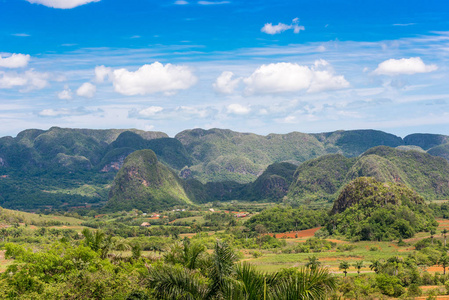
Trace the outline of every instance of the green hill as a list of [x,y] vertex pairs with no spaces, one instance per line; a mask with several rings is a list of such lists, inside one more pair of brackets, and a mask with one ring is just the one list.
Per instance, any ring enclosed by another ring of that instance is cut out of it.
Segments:
[[430,154],[430,155],[437,156],[441,157],[449,161],[449,143],[444,143],[446,144],[443,144],[433,147],[426,152]]
[[349,158],[339,155],[329,155],[304,163],[298,167],[288,194],[288,198],[300,200],[306,203],[317,201],[331,202],[335,199],[343,186],[355,178],[367,176],[373,177],[382,182],[396,182],[401,183],[413,189],[426,199],[444,199],[449,197],[449,162],[439,157],[435,157],[425,153],[414,151],[405,151],[383,146],[379,146],[366,151],[362,156],[355,158]]
[[317,134],[308,134],[297,132],[285,134],[271,134],[264,136],[248,133],[235,132],[230,130],[216,129],[205,130],[201,129],[185,130],[175,136],[184,146],[193,159],[190,169],[193,176],[203,182],[232,180],[242,183],[247,183],[253,181],[272,163],[285,161],[299,163],[330,153],[339,153],[349,157],[359,155],[371,147],[382,145],[394,147],[404,144],[401,138],[381,131],[369,130],[338,131],[334,132]]
[[416,134],[411,134],[405,137],[403,142],[407,145],[413,145],[418,146],[425,150],[427,150],[433,147],[449,142],[449,136],[437,134],[430,134],[414,133]]
[[319,201],[330,202],[334,200],[335,196],[338,191],[346,181],[347,175],[356,160],[355,158],[347,158],[340,154],[329,154],[316,159],[305,162],[298,167],[294,175],[293,181],[289,189],[287,197],[293,199],[297,199],[308,204]]
[[[364,175],[374,176],[382,180],[391,180],[395,178],[411,186],[420,175],[409,175],[414,171],[409,167],[405,173],[401,169],[407,166],[378,154],[383,159],[365,157],[354,166],[358,156],[372,147],[382,145],[404,149],[424,149],[433,155],[449,158],[448,136],[423,134],[413,134],[404,139],[381,131],[371,130],[356,130],[311,134],[296,132],[285,134],[270,134],[265,136],[222,129],[195,129],[182,131],[172,138],[161,132],[150,132],[133,129],[119,129],[97,130],[52,127],[48,130],[29,129],[21,132],[15,137],[0,137],[0,205],[10,208],[31,209],[43,208],[47,209],[94,205],[99,206],[107,200],[108,187],[128,155],[137,150],[150,149],[154,151],[159,161],[174,170],[189,183],[183,183],[191,199],[199,202],[237,199],[278,201],[284,196],[291,181],[291,167],[279,167],[286,162],[301,166],[288,195],[296,199],[300,198],[305,201],[332,201],[341,187],[351,179]],[[426,198],[447,197],[443,171],[427,169],[430,179],[422,180],[422,186],[412,186]],[[340,155],[333,158],[327,154]],[[322,157],[319,161],[309,161]],[[266,169],[273,164],[277,166]]]
[[390,182],[382,182],[370,177],[360,177],[348,183],[342,190],[338,198],[334,203],[331,213],[332,217],[327,226],[327,230],[332,234],[339,235],[344,235],[348,238],[355,240],[390,240],[400,238],[408,238],[413,237],[416,232],[424,231],[428,231],[433,227],[438,226],[430,210],[424,203],[424,199],[415,192],[404,185]]
[[139,150],[128,155],[122,167],[117,174],[110,190],[108,203],[104,207],[109,210],[130,210],[136,208],[146,212],[164,209],[176,205],[183,205],[192,203],[184,190],[182,183],[178,177],[167,167],[158,161],[155,153],[151,150]]
[[269,165],[265,171],[254,182],[247,184],[239,195],[240,199],[251,201],[261,201],[265,200],[274,201],[280,201],[286,195],[293,180],[293,176],[297,167],[296,165],[285,162],[280,163],[276,163]]
[[403,141],[400,137],[380,131],[374,130],[353,130],[347,131],[339,130],[341,131],[330,132],[328,133],[314,134],[325,146],[328,153],[340,153],[348,157],[358,156],[367,150],[373,147],[382,145],[392,147],[403,145]]

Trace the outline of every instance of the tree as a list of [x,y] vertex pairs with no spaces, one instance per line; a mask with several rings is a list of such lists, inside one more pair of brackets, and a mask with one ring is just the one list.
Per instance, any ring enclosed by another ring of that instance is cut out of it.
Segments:
[[261,224],[257,224],[255,227],[255,231],[258,233],[259,249],[261,248],[262,239],[262,235],[266,234],[267,232],[267,230],[265,226]]
[[279,282],[275,285],[272,299],[280,300],[301,299],[313,299],[320,300],[329,299],[328,293],[333,291],[336,287],[335,277],[330,274],[328,269],[322,268],[318,268],[313,270],[305,268],[303,268],[284,278],[279,279]]
[[433,238],[434,240],[434,236],[436,233],[436,229],[435,228],[431,228],[430,232],[431,236],[431,241],[432,245],[434,241]]
[[136,243],[137,244],[131,245],[131,248],[132,258],[135,260],[139,259],[141,256],[141,248],[140,244]]
[[350,267],[349,263],[345,261],[341,261],[343,262],[340,262],[339,267],[340,270],[343,270],[343,273],[345,274],[345,278],[347,274],[347,269],[351,268]]
[[362,267],[363,268],[364,267],[363,262],[364,261],[358,261],[354,263],[354,266],[357,270],[358,275],[360,275],[360,271]]
[[314,256],[308,257],[308,261],[309,260],[306,264],[306,267],[310,268],[312,270],[318,269],[316,268],[321,265],[321,261],[320,263],[318,259],[314,254]]
[[442,233],[442,235],[444,239],[444,247],[446,247],[446,235],[449,231],[445,228],[441,231]]
[[443,275],[445,275],[446,271],[446,269],[449,265],[449,256],[445,253],[444,253],[439,260],[439,264],[443,267]]
[[369,266],[369,268],[375,272],[377,275],[383,266],[383,262],[380,260],[373,260]]
[[397,276],[399,273],[399,268],[403,262],[403,258],[399,256],[395,256],[388,258],[387,262],[392,265],[393,265],[394,269],[394,273],[393,275]]

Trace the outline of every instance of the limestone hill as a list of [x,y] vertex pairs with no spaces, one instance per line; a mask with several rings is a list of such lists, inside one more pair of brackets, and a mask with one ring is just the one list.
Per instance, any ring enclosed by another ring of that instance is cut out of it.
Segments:
[[192,204],[183,188],[182,183],[175,173],[158,161],[155,153],[151,150],[138,150],[129,155],[124,162],[122,167],[117,174],[112,185],[109,195],[109,199],[106,208],[112,210],[130,210],[136,208],[146,212],[163,209],[176,205]]
[[330,234],[343,235],[353,240],[389,240],[401,238],[410,238],[416,233],[422,231],[428,231],[438,225],[424,201],[424,199],[415,192],[404,185],[390,182],[380,182],[373,178],[365,177],[360,177],[347,184],[342,190],[334,204],[331,212],[332,216],[326,227]]
[[347,158],[341,155],[327,155],[300,165],[295,173],[293,182],[289,189],[288,197],[294,199],[300,199],[308,203],[319,200],[323,200],[331,202],[336,198],[343,186],[355,178],[367,176],[373,177],[382,182],[395,182],[402,183],[406,186],[413,189],[426,199],[444,199],[449,197],[449,162],[439,157],[435,157],[428,154],[416,151],[405,151],[383,146],[379,146],[366,151],[362,156],[355,158]]

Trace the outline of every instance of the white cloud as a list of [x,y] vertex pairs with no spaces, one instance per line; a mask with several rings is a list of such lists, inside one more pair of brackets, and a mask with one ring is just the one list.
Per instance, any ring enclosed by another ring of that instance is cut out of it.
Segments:
[[84,83],[77,89],[76,93],[77,95],[82,97],[91,98],[95,95],[96,91],[96,86],[91,83],[87,82],[85,83]]
[[349,84],[342,75],[335,75],[333,70],[330,66],[327,61],[319,60],[311,68],[292,63],[279,63],[259,66],[249,77],[242,79],[246,86],[245,92],[248,94],[266,94],[289,93],[304,90],[308,92],[317,92],[327,90],[334,90],[349,87]]
[[178,0],[174,2],[174,4],[179,5],[185,5],[189,4],[187,1],[183,0]]
[[139,115],[144,117],[148,117],[153,116],[162,111],[163,109],[162,107],[158,106],[151,106],[138,112]]
[[411,57],[413,58],[391,59],[387,60],[379,64],[377,68],[373,73],[380,75],[389,75],[391,76],[403,74],[410,75],[420,73],[426,73],[434,71],[439,68],[434,64],[428,65],[425,64],[420,57]]
[[90,114],[94,112],[98,112],[102,110],[90,111],[83,107],[79,107],[77,108],[68,109],[66,108],[54,109],[50,108],[48,109],[44,109],[37,113],[40,117],[51,117],[56,118],[54,117],[69,116],[78,116]]
[[49,74],[47,73],[43,73],[35,72],[32,68],[24,73],[21,74],[13,72],[4,72],[0,71],[0,89],[8,89],[16,87],[24,87],[20,92],[26,92],[32,90],[38,89],[42,89],[48,86],[48,82]]
[[239,104],[231,104],[227,106],[227,109],[228,113],[237,114],[242,115],[247,114],[250,112],[250,108]]
[[65,86],[63,91],[59,92],[57,96],[58,96],[59,99],[64,100],[71,100],[72,98],[72,93],[71,89],[67,86]]
[[12,36],[21,37],[30,37],[31,35],[24,33],[14,33],[16,34],[12,34]]
[[230,94],[234,92],[241,80],[241,78],[231,79],[235,75],[231,72],[229,71],[225,71],[218,77],[213,85],[214,90],[219,93],[228,94]]
[[101,0],[26,0],[30,3],[35,4],[40,4],[48,7],[62,9],[69,9],[89,3],[94,2],[98,2]]
[[95,69],[95,81],[98,83],[103,83],[107,77],[109,77],[112,73],[112,69],[103,65],[99,66],[96,66]]
[[231,2],[229,1],[219,1],[215,2],[211,1],[198,1],[198,4],[203,5],[215,5],[228,4]]
[[200,108],[185,106],[181,106],[176,108],[176,112],[180,112],[185,115],[195,117],[204,118],[212,114],[212,112],[210,108]]
[[315,61],[314,65],[311,69],[313,73],[313,78],[310,86],[307,92],[318,92],[328,90],[335,90],[349,87],[349,84],[342,75],[334,75],[334,71],[331,67],[327,61],[321,59],[316,61]]
[[295,18],[292,20],[292,24],[288,25],[283,23],[279,23],[276,25],[271,24],[273,23],[266,23],[261,29],[262,32],[272,35],[281,33],[287,30],[292,29],[293,29],[294,33],[297,34],[301,31],[305,30],[305,27],[303,26],[298,25],[299,19],[300,18]]
[[67,109],[60,109],[56,110],[52,109],[44,109],[38,113],[39,116],[48,117],[55,117],[63,115],[69,115],[70,113],[71,112]]
[[261,31],[271,35],[277,34],[292,28],[292,26],[287,24],[279,23],[276,25],[272,25],[272,23],[267,23],[262,27]]
[[18,54],[12,54],[11,56],[7,57],[2,57],[0,54],[0,67],[9,68],[20,68],[25,67],[27,66],[30,59],[30,55]]
[[179,90],[188,89],[197,82],[197,79],[188,67],[169,64],[164,65],[158,62],[156,62],[150,65],[144,65],[134,72],[123,69],[118,69],[114,70],[111,76],[115,91],[125,95],[142,95],[163,92],[167,94],[173,94]]

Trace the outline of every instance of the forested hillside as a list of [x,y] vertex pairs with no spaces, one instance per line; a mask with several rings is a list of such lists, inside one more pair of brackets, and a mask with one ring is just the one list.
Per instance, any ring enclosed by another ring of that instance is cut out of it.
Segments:
[[[435,161],[430,168],[430,156],[405,156],[396,150],[387,154],[366,153],[360,158],[355,158],[372,147],[382,145],[406,150],[412,149],[449,159],[448,137],[443,135],[413,134],[403,139],[381,131],[369,130],[337,131],[328,133],[310,134],[295,132],[284,134],[270,134],[265,136],[222,129],[197,129],[182,131],[172,139],[164,133],[117,129],[104,130],[74,129],[53,127],[48,130],[27,129],[14,137],[0,137],[0,205],[10,208],[28,209],[102,206],[107,200],[112,181],[128,155],[137,150],[150,149],[156,154],[158,160],[185,181],[181,181],[190,200],[196,203],[238,199],[280,201],[287,195],[289,199],[311,202],[320,201],[332,201],[341,187],[350,180],[359,176],[374,176],[381,180],[400,180],[428,199],[447,196],[445,162]],[[417,181],[421,175],[428,173],[430,177]],[[299,164],[295,177],[291,177]],[[426,163],[419,163],[423,158]]]
[[333,201],[343,186],[352,180],[359,177],[373,177],[382,182],[394,182],[401,183],[417,192],[426,199],[444,199],[449,197],[449,163],[442,158],[433,156],[429,154],[411,150],[405,151],[383,146],[379,146],[368,150],[358,158],[348,158],[341,155],[327,155],[307,162],[299,166],[294,176],[294,180],[289,190],[288,197],[308,203],[315,201]]

